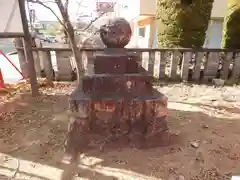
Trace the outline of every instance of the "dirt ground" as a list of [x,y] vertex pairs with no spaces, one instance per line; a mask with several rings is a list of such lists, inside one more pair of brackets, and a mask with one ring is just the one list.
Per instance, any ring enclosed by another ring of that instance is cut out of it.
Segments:
[[[64,141],[66,136],[68,123],[68,96],[74,88],[74,85],[62,84],[57,84],[55,88],[41,88],[42,97],[32,98],[29,92],[19,92],[15,94],[13,100],[0,106],[0,179],[63,180],[68,180],[72,179],[81,180],[182,180],[218,180],[229,179],[233,175],[240,175],[240,94],[239,87],[230,87],[214,88],[210,86],[200,85],[185,85],[181,84],[158,87],[160,91],[166,94],[169,99],[169,115],[167,119],[171,133],[175,134],[176,138],[174,142],[167,145],[149,149],[140,150],[132,149],[128,147],[122,148],[117,148],[101,152],[97,149],[90,150],[86,153],[81,155],[81,161],[77,168],[72,168],[69,164],[69,157],[64,154]],[[66,172],[72,176],[65,177]]]

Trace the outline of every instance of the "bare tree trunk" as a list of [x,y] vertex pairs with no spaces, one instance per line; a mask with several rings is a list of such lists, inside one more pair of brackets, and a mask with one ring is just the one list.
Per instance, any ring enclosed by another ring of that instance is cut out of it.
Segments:
[[37,82],[36,73],[34,65],[34,61],[33,56],[31,42],[31,36],[29,32],[27,21],[25,6],[25,1],[21,0],[19,2],[19,6],[21,17],[23,27],[24,35],[24,40],[26,53],[26,57],[28,62],[28,71],[30,79],[30,81],[32,92],[32,96],[36,97],[37,96],[39,95],[39,91]]
[[64,44],[69,44],[67,31],[65,29],[64,32]]
[[68,3],[65,3],[65,7],[63,4],[61,0],[57,0],[56,3],[61,13],[63,20],[66,32],[67,32],[70,43],[70,44],[73,54],[75,60],[75,64],[77,67],[77,73],[78,81],[79,85],[81,83],[80,79],[83,74],[84,74],[84,70],[83,66],[81,53],[78,48],[76,43],[75,42],[75,38],[74,29],[70,21],[70,19],[68,13]]
[[71,47],[73,52],[73,55],[74,57],[77,70],[77,73],[78,83],[80,83],[80,79],[82,75],[83,77],[84,73],[84,70],[82,60],[82,54],[79,50],[76,44],[71,42],[75,40],[70,38],[69,37]]

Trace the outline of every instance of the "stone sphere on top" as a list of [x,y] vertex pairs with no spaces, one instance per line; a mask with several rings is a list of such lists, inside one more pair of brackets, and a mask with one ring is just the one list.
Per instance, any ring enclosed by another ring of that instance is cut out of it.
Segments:
[[109,22],[105,24],[100,27],[100,36],[104,44],[109,48],[124,48],[129,42],[131,38],[132,33],[130,25],[128,21],[123,18],[114,18],[107,21]]

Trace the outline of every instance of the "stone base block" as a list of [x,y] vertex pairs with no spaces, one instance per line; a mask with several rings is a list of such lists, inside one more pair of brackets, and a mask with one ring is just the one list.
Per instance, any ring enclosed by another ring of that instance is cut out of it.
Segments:
[[168,130],[167,124],[165,120],[167,115],[167,97],[157,91],[150,96],[135,98],[136,99],[116,98],[111,98],[103,97],[96,99],[86,95],[73,96],[70,100],[70,106],[72,113],[68,137],[66,147],[68,151],[72,150],[77,151],[82,151],[83,147],[90,143],[89,137],[92,133],[105,138],[104,143],[117,139],[123,136],[127,135],[130,141],[134,146],[141,147],[147,137],[153,136]]

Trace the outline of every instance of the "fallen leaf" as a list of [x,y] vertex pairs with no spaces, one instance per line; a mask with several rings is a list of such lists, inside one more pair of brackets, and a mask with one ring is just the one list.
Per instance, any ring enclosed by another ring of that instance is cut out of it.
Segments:
[[193,142],[191,142],[191,146],[195,148],[199,148],[200,145],[199,142],[195,141]]
[[209,126],[205,124],[201,127],[205,129],[209,128]]
[[185,177],[181,175],[179,176],[178,176],[177,180],[185,180]]

